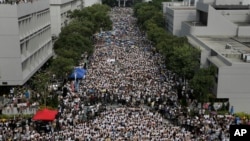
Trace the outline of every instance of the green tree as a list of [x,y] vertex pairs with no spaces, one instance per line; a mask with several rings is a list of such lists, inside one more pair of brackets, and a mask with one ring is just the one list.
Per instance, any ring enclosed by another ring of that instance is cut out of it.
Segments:
[[77,63],[77,61],[81,55],[81,53],[71,50],[67,50],[66,48],[70,48],[71,47],[67,47],[63,48],[60,48],[56,50],[55,49],[55,53],[59,56],[66,58],[70,58],[75,62],[71,65],[76,65]]
[[33,76],[32,81],[33,87],[34,85],[34,90],[40,94],[41,98],[40,100],[39,98],[40,105],[47,105],[46,100],[49,94],[48,87],[50,78],[50,74],[49,73],[45,73],[43,72],[41,73],[37,73]]
[[151,19],[160,27],[164,28],[165,26],[165,21],[163,17],[164,17],[163,14],[163,12],[161,11],[155,11],[154,14]]
[[94,4],[93,6],[89,7],[87,7],[81,10],[77,10],[73,11],[70,17],[80,21],[88,21],[92,22],[95,30],[94,31],[96,32],[100,30],[101,27],[104,30],[108,30],[112,29],[112,22],[109,17],[108,14],[109,10],[110,12],[110,7],[106,5]]
[[152,18],[152,16],[154,16],[157,11],[157,10],[154,6],[150,5],[145,5],[147,6],[144,6],[139,9],[138,9],[137,13],[137,17],[138,21],[137,19],[139,25],[142,25],[143,28],[145,28],[144,23],[148,20]]
[[55,58],[50,67],[51,71],[55,74],[60,78],[64,78],[67,77],[68,74],[72,71],[74,67],[74,63],[73,59],[69,58],[66,58],[59,56],[56,58]]
[[60,37],[67,36],[73,33],[78,33],[83,36],[88,37],[92,36],[93,32],[94,33],[93,29],[89,28],[91,26],[83,26],[83,23],[82,22],[77,20],[73,20],[73,21],[63,28],[60,34]]
[[154,6],[159,10],[162,10],[162,2],[168,2],[173,0],[153,0],[150,2],[148,3]]
[[166,37],[168,38],[163,39],[156,44],[156,49],[164,56],[166,61],[169,61],[169,57],[173,55],[173,49],[174,51],[173,46],[171,43],[172,41],[170,37]]
[[200,53],[199,50],[195,49],[196,48],[191,47],[187,44],[183,45],[185,46],[180,47],[176,47],[174,48],[172,56],[169,56],[169,59],[168,66],[171,70],[184,78],[183,80],[187,79],[191,79],[193,76],[195,72],[199,67],[199,62],[198,57]]
[[134,16],[137,17],[138,17],[138,11],[140,8],[148,5],[147,3],[135,3],[134,8],[133,6]]
[[211,93],[211,89],[214,87],[215,83],[215,74],[216,68],[213,66],[211,66],[207,68],[203,68],[199,69],[199,70],[190,81],[190,86],[194,91],[194,96],[199,100],[197,101],[203,102],[207,102]]
[[111,7],[115,6],[117,4],[117,0],[102,0],[102,4],[105,4]]
[[[75,56],[76,54],[77,56],[71,58],[80,58],[81,54],[85,52],[88,52],[90,55],[93,51],[93,45],[91,41],[88,37],[81,36],[80,34],[76,32],[77,33],[73,33],[66,35],[68,36],[62,36],[56,41],[54,45],[54,49],[56,54],[59,53],[63,53],[62,50],[63,48],[66,51],[70,50],[74,52]],[[78,61],[74,59],[74,62]]]
[[147,32],[147,36],[149,40],[150,40],[155,44],[166,38],[167,38],[167,34],[163,28],[159,27],[155,24],[150,22],[149,20],[147,23],[146,21],[147,26],[146,24]]

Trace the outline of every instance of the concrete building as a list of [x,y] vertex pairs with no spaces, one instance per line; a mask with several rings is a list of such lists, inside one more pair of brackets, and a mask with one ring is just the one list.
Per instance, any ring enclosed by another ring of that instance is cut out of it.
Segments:
[[143,2],[151,2],[153,0],[143,0]]
[[59,33],[61,32],[61,28],[62,28],[67,25],[70,21],[70,18],[68,16],[68,12],[70,11],[74,11],[75,9],[79,9],[83,8],[83,0],[49,0],[50,2],[50,10],[51,22],[51,26],[52,36],[54,37],[58,37]]
[[216,83],[217,83],[214,92],[218,98],[229,98],[230,104],[232,107],[233,105],[236,112],[242,111],[245,112],[250,112],[249,104],[250,98],[250,24],[250,0],[200,0],[191,2],[187,1],[180,3],[164,3],[163,6],[165,13],[167,23],[166,27],[168,31],[177,36],[186,36],[191,44],[201,50],[201,67],[206,67],[210,65],[213,65],[217,67]]
[[91,6],[94,4],[101,4],[101,0],[50,0],[50,9],[52,34],[53,37],[58,37],[59,33],[61,32],[61,28],[62,28],[67,25],[70,21],[70,19],[68,16],[68,12],[73,11],[77,9],[81,9],[85,7]]
[[180,32],[182,32],[181,29],[182,23],[185,21],[195,21],[196,17],[196,13],[195,2],[186,0],[182,2],[163,2],[163,13],[166,18],[166,26],[167,30],[177,36],[185,36]]
[[84,2],[84,7],[88,7],[93,5],[96,4],[102,4],[102,0],[83,0]]
[[52,55],[51,29],[50,22],[49,0],[34,0],[29,2],[14,4],[0,4],[0,49],[1,47],[0,56],[0,86],[7,86],[22,85],[44,64]]

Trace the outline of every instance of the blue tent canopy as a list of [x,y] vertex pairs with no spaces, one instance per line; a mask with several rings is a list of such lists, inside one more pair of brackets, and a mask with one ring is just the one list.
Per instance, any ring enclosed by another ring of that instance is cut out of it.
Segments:
[[84,73],[82,74],[86,75],[86,70],[82,68],[75,68],[74,71],[81,73]]
[[82,79],[86,74],[86,70],[82,68],[75,68],[69,77],[71,79]]

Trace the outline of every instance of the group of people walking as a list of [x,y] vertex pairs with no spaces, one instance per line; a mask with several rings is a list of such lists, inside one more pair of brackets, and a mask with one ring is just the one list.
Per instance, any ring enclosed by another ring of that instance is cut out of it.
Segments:
[[[150,41],[148,41],[145,34],[139,30],[131,8],[111,8],[110,17],[113,22],[113,31],[102,31],[96,35],[96,40],[95,51],[88,61],[86,77],[81,82],[79,88],[76,92],[71,90],[70,82],[65,85],[69,91],[66,95],[62,95],[58,96],[60,103],[58,107],[59,113],[55,121],[46,126],[46,131],[42,132],[35,129],[33,123],[28,121],[22,126],[9,127],[9,122],[2,122],[0,125],[0,141],[9,139],[14,140],[21,140],[42,141],[46,140],[55,141],[120,141],[128,140],[135,141],[215,141],[229,141],[229,125],[233,122],[233,118],[229,117],[220,117],[201,114],[194,117],[189,116],[190,110],[186,107],[181,106],[178,97],[177,88],[180,84],[175,74],[165,68],[164,59],[161,55],[156,52]],[[181,93],[188,98],[190,96],[184,88]]]

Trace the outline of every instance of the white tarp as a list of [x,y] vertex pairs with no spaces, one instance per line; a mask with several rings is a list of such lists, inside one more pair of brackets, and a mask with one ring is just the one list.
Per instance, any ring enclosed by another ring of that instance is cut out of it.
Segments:
[[109,62],[115,62],[115,59],[107,59],[107,62],[111,63]]

